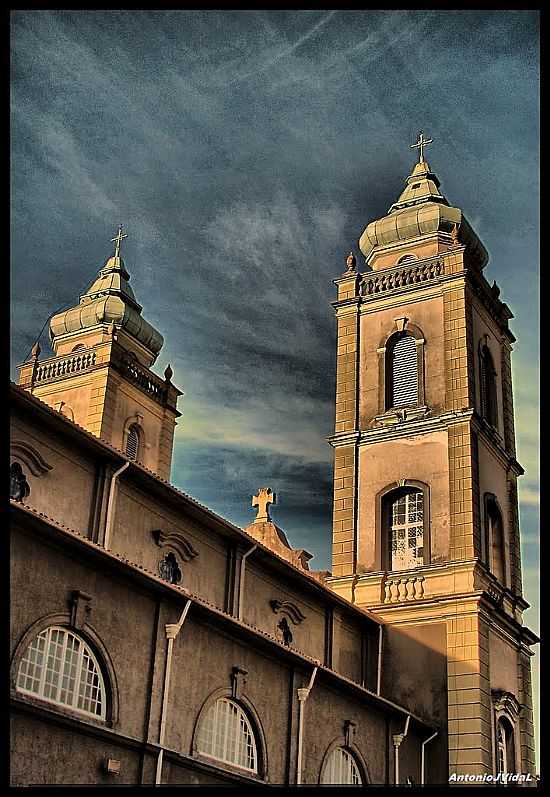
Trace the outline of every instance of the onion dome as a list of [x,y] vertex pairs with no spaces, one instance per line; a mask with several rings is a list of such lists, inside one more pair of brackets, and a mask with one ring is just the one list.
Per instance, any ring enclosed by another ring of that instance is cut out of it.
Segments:
[[57,338],[102,325],[113,325],[124,330],[142,344],[156,358],[164,342],[162,335],[148,322],[141,315],[142,307],[137,301],[133,291],[129,284],[130,277],[120,253],[120,242],[124,236],[120,227],[116,242],[115,255],[109,258],[86,293],[81,296],[78,305],[53,316],[50,322],[50,338],[52,342]]
[[415,167],[407,179],[405,187],[398,199],[389,209],[386,216],[371,222],[364,231],[359,241],[359,246],[368,263],[375,253],[386,247],[395,246],[401,243],[412,243],[426,236],[432,236],[442,233],[450,237],[446,240],[467,246],[472,262],[481,270],[488,262],[488,253],[459,208],[452,207],[440,190],[440,182],[425,160],[421,160]]

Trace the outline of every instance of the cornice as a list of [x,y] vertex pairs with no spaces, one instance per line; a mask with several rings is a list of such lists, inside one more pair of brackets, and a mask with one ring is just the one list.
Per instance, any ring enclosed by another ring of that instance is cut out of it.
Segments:
[[425,434],[435,431],[447,429],[451,426],[469,421],[473,413],[472,409],[466,408],[460,411],[451,411],[432,417],[426,417],[419,419],[405,419],[393,425],[360,430],[359,446],[374,444],[378,442]]

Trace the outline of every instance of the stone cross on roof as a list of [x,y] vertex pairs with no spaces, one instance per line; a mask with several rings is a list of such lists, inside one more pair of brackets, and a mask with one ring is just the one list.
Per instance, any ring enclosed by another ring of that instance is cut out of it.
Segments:
[[420,131],[417,142],[409,147],[412,148],[419,148],[420,152],[420,156],[419,163],[424,163],[424,147],[429,144],[433,143],[433,139],[425,139],[423,135],[423,131]]
[[276,496],[270,488],[264,487],[259,489],[258,494],[252,497],[252,507],[258,506],[258,513],[254,522],[268,522],[271,520],[269,512],[268,504],[276,504]]
[[127,234],[122,232],[123,228],[123,225],[119,225],[117,235],[110,241],[115,242],[115,250],[114,257],[120,257],[120,249],[121,243],[124,238],[128,237]]

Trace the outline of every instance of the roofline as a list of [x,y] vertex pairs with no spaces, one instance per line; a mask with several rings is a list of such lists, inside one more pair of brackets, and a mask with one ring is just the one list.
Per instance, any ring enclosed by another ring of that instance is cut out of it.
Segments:
[[183,600],[189,600],[207,613],[225,621],[276,649],[286,657],[303,665],[316,667],[331,680],[336,680],[361,694],[369,700],[398,714],[409,716],[420,727],[435,730],[437,726],[428,723],[404,707],[373,692],[298,650],[284,645],[274,636],[221,610],[220,608],[182,586],[171,584],[146,568],[98,544],[81,534],[29,506],[10,499],[10,507],[12,516],[23,518],[30,522],[34,529],[65,541],[70,540],[82,549],[86,549],[112,566],[124,569],[130,577],[146,582],[148,587],[159,590]]
[[256,545],[257,549],[254,555],[261,554],[294,578],[302,581],[309,589],[322,595],[324,599],[337,604],[353,614],[378,626],[384,625],[383,620],[367,610],[357,606],[324,585],[306,571],[300,569],[273,551],[247,532],[211,510],[190,496],[169,483],[144,466],[128,458],[123,452],[101,438],[97,437],[81,426],[60,413],[19,385],[10,381],[11,399],[30,409],[41,413],[43,417],[103,456],[107,455],[121,464],[128,462],[130,466],[125,473],[125,478],[130,473],[145,483],[148,487],[161,492],[177,503],[183,503],[188,511],[200,522],[205,525],[209,524],[224,536],[229,536],[251,546]]

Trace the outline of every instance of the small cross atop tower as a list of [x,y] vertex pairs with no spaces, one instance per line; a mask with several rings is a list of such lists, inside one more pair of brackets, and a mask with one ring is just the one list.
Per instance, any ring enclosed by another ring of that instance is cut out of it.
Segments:
[[117,235],[110,241],[115,242],[115,250],[114,257],[120,257],[120,251],[121,243],[124,238],[128,237],[127,234],[122,232],[123,228],[123,225],[119,225]]
[[252,507],[258,506],[258,513],[255,519],[254,523],[267,522],[271,520],[269,513],[269,504],[276,504],[276,496],[270,488],[263,487],[259,489],[258,494],[252,497]]
[[416,144],[410,145],[411,148],[419,148],[420,153],[419,163],[424,163],[424,147],[429,144],[433,143],[433,139],[425,139],[423,135],[423,131],[420,131]]

